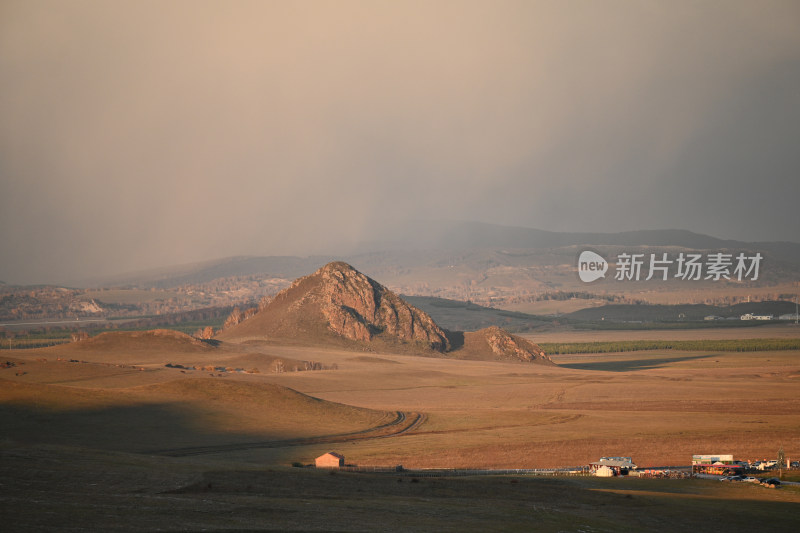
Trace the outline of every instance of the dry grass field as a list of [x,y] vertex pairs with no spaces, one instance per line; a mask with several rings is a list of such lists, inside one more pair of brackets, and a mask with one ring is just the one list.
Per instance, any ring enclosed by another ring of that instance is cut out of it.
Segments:
[[[800,491],[790,486],[775,490],[700,480],[486,477],[432,479],[386,474],[325,473],[289,466],[294,463],[309,464],[319,454],[333,450],[344,454],[348,463],[377,466],[402,465],[407,468],[528,468],[584,465],[603,456],[631,456],[638,466],[687,465],[692,454],[728,453],[742,459],[775,458],[780,447],[792,459],[800,457],[800,352],[693,352],[661,351],[553,356],[558,366],[458,360],[294,346],[205,344],[163,333],[148,340],[123,336],[44,349],[6,352],[7,368],[0,368],[0,409],[4,423],[0,439],[0,502],[10,531],[75,529],[98,530],[513,530],[573,531],[680,530],[702,525],[712,531],[752,530],[762,525],[774,531],[797,530]],[[535,341],[661,338],[743,338],[747,330],[551,333],[531,338]],[[318,362],[328,370],[252,374],[164,367],[165,363],[219,367],[250,366],[277,360]],[[417,422],[397,421],[398,412],[424,414]],[[776,338],[798,330],[784,329],[767,335]]]
[[[427,413],[427,422],[415,432],[386,441],[358,443],[351,447],[354,461],[364,464],[403,464],[410,467],[474,467],[525,468],[581,465],[608,455],[631,455],[639,465],[686,465],[694,453],[732,453],[741,458],[772,457],[782,445],[790,457],[800,452],[800,352],[678,353],[668,351],[618,354],[559,356],[554,359],[562,366],[554,368],[527,365],[382,356],[396,364],[343,361],[337,372],[287,374],[268,378],[313,396],[347,404],[382,409],[407,409]],[[318,450],[310,449],[297,460],[308,461]]]
[[691,531],[700,527],[709,532],[796,531],[798,492],[788,489],[771,490],[748,484],[724,484],[714,481],[684,480],[572,478],[534,478],[519,476],[448,478],[424,478],[386,474],[327,473],[310,469],[244,466],[233,462],[155,458],[149,456],[44,447],[23,451],[1,447],[0,477],[3,481],[3,526],[5,531],[477,531],[610,532],[623,531]]

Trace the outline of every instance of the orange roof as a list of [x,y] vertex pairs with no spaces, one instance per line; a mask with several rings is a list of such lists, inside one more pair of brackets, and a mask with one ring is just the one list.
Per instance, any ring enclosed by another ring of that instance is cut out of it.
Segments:
[[324,454],[319,457],[323,457],[327,455],[333,456],[339,459],[344,459],[344,456],[338,453],[334,452],[328,452]]

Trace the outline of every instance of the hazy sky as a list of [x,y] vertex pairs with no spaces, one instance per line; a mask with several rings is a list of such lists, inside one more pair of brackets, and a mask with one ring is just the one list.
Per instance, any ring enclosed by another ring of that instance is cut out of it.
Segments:
[[565,231],[610,231],[679,228],[740,240],[800,240],[800,3],[796,1],[672,0],[656,1],[317,1],[0,1],[0,280],[16,283],[58,281],[239,254],[305,254],[341,250],[404,219],[464,219]]

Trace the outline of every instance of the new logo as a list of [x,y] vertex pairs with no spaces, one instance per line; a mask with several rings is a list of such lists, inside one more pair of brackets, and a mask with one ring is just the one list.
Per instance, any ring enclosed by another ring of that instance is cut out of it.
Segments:
[[608,269],[608,263],[601,255],[589,250],[585,250],[579,254],[578,263],[578,274],[581,280],[588,283],[604,277]]

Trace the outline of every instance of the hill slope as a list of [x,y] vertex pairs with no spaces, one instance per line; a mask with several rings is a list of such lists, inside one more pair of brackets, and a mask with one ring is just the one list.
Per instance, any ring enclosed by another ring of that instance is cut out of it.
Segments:
[[41,349],[34,352],[48,358],[56,357],[61,359],[104,364],[160,366],[168,364],[182,368],[200,370],[240,369],[252,372],[273,372],[311,370],[324,368],[320,363],[251,350],[235,344],[224,344],[217,341],[200,340],[177,331],[160,329],[156,330],[124,332],[108,332],[80,341]]
[[106,332],[73,345],[85,351],[104,351],[124,349],[131,351],[138,351],[142,350],[150,352],[157,351],[171,353],[203,353],[211,351],[215,348],[210,344],[180,332],[166,329],[158,329],[154,330],[126,332]]
[[[0,379],[0,413],[5,421],[4,437],[18,442],[53,444],[135,452],[193,446],[204,446],[316,436],[368,429],[391,419],[395,414],[318,399],[277,384],[205,378],[178,379],[163,383],[113,389],[87,388]],[[132,385],[140,381],[135,374],[129,378]]]

